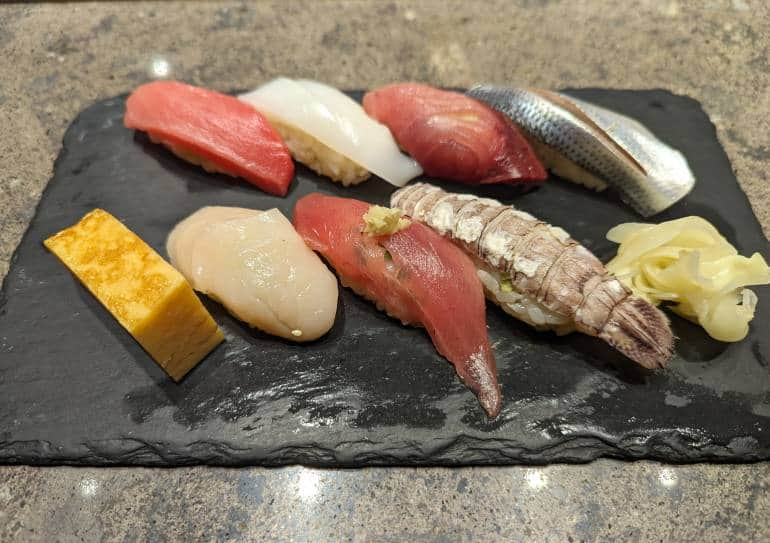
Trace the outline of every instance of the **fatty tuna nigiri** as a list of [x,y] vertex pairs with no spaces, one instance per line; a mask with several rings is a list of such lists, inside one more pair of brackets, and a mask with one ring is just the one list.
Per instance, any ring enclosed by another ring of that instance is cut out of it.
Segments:
[[482,406],[490,417],[497,416],[501,407],[501,396],[497,380],[497,371],[487,335],[483,289],[471,260],[450,242],[420,223],[404,221],[397,210],[393,228],[372,230],[371,205],[358,200],[311,194],[297,201],[293,219],[297,231],[311,248],[321,253],[337,272],[343,283],[359,294],[373,301],[390,315],[407,324],[424,326],[438,351],[453,364],[459,377],[477,396]]
[[240,208],[215,206],[202,208],[179,223],[167,238],[167,251],[173,264],[197,290],[222,303],[230,313],[252,326],[274,335],[300,342],[314,340],[326,333],[333,325],[336,315],[338,291],[336,279],[315,253],[308,248],[287,219],[276,209],[265,211]]
[[446,91],[416,83],[399,83],[382,87],[369,92],[364,96],[363,105],[366,112],[389,128],[397,141],[422,167],[427,175],[472,184],[539,182],[546,180],[547,174],[527,140],[506,117],[483,103],[456,92]]
[[367,115],[360,104],[337,89],[316,81],[300,79],[277,78],[238,98],[249,104],[268,117],[284,139],[293,157],[313,170],[346,186],[358,184],[369,178],[372,173],[396,186],[402,186],[422,172],[418,164],[400,151],[388,129]]
[[211,172],[218,172],[244,179],[270,194],[285,196],[294,174],[294,166],[288,150],[278,133],[260,113],[234,97],[174,81],[157,81],[140,86],[128,97],[124,119],[125,127],[147,132],[151,140],[164,145],[179,157],[198,165]]

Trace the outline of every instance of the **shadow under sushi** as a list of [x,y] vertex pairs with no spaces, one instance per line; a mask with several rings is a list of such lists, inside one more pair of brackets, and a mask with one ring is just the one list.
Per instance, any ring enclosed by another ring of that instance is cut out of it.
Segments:
[[269,194],[241,178],[219,173],[208,172],[200,166],[178,157],[162,144],[151,141],[145,133],[136,131],[133,137],[133,141],[142,148],[142,152],[154,159],[165,171],[171,174],[173,178],[184,184],[188,193],[194,196],[202,195],[214,202],[223,195],[238,194],[247,199],[256,196],[283,201],[283,198]]
[[218,322],[227,321],[226,326],[229,331],[234,333],[242,340],[253,345],[264,346],[267,342],[290,348],[313,348],[337,341],[344,334],[345,318],[344,304],[338,300],[334,323],[330,330],[318,338],[310,341],[298,342],[267,333],[242,321],[231,315],[227,311],[222,305],[207,298],[204,303]]
[[707,362],[718,358],[728,348],[729,343],[721,342],[709,336],[701,326],[696,324],[669,311],[665,311],[669,318],[676,342],[675,346],[677,355],[685,362]]
[[[537,358],[544,355],[551,359],[559,359],[559,363],[570,364],[582,364],[611,375],[628,384],[642,384],[652,372],[629,359],[600,339],[576,332],[560,336],[551,331],[538,331],[528,324],[511,317],[495,304],[487,303],[490,321],[495,323],[495,330],[501,322],[504,328],[501,332],[509,334],[512,341],[522,346],[529,363],[537,363]],[[499,359],[498,366],[504,366]],[[512,360],[508,365],[518,363]]]
[[215,373],[224,360],[224,350],[221,344],[213,349],[203,360],[189,371],[183,378],[176,382],[162,369],[131,335],[104,307],[89,291],[78,282],[76,286],[78,294],[84,305],[102,324],[105,329],[116,339],[120,342],[127,355],[128,359],[144,371],[154,384],[152,388],[166,398],[165,404],[175,404],[182,400],[193,390]]

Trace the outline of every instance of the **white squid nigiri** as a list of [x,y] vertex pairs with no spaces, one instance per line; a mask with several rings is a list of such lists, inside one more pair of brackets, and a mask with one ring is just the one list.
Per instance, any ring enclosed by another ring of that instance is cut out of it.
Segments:
[[403,186],[411,179],[421,174],[422,170],[415,161],[401,152],[388,128],[368,116],[360,104],[337,89],[315,81],[300,79],[277,78],[248,93],[239,96],[240,99],[250,104],[269,119],[271,123],[281,135],[295,160],[345,186],[357,184],[367,179],[373,173],[397,187]]
[[310,341],[324,335],[332,326],[336,315],[338,292],[336,279],[315,253],[308,248],[287,219],[276,209],[264,211],[227,207],[204,207],[180,222],[167,238],[167,250],[173,265],[185,276],[195,289],[222,303],[230,313],[252,326],[271,334],[295,341]]

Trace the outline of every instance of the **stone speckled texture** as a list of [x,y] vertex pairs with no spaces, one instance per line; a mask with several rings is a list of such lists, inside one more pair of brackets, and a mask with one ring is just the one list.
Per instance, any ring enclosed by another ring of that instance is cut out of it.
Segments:
[[[364,88],[398,79],[418,79],[447,86],[466,86],[477,80],[514,81],[549,87],[666,88],[698,99],[716,124],[720,138],[766,232],[770,231],[767,135],[770,131],[770,16],[761,0],[641,1],[631,11],[609,0],[499,2],[466,2],[318,2],[86,4],[0,7],[0,123],[0,276],[5,273],[12,252],[33,213],[39,194],[50,176],[63,132],[79,110],[96,100],[124,92],[149,79],[153,62],[162,72],[165,58],[172,76],[219,89],[250,87],[277,74],[320,78],[345,88]],[[320,471],[301,468],[228,470],[197,468],[178,470],[123,470],[0,468],[0,539],[29,541],[115,539],[162,540],[195,539],[218,540],[402,540],[426,541],[535,539],[543,541],[653,540],[757,541],[770,539],[769,465],[665,466],[657,464],[601,461],[583,466],[554,466],[546,468],[402,469]]]

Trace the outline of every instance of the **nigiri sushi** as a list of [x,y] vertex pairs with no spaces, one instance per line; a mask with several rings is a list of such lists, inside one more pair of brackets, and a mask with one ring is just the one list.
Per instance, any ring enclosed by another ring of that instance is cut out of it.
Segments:
[[185,276],[195,289],[220,302],[237,318],[263,331],[292,341],[303,342],[319,338],[331,328],[336,316],[338,292],[336,279],[315,253],[308,248],[287,219],[276,209],[265,211],[226,207],[204,207],[180,222],[172,231],[167,240],[167,251],[174,266]]
[[480,85],[469,90],[468,95],[489,104],[509,117],[527,133],[538,154],[548,168],[561,177],[601,191],[608,186],[618,191],[621,198],[643,216],[647,217],[663,211],[687,195],[693,188],[695,179],[684,156],[659,140],[644,126],[636,120],[564,94],[540,89],[507,88],[490,85]]
[[411,179],[421,174],[422,170],[415,161],[401,153],[387,128],[369,117],[358,103],[337,89],[315,81],[278,78],[267,83],[253,91],[239,96],[241,100],[251,105],[265,115],[282,135],[293,157],[313,170],[346,186],[358,184],[369,178],[371,172],[395,186],[402,186]]
[[549,225],[524,212],[490,199],[464,194],[452,194],[425,183],[416,183],[393,193],[390,205],[397,206],[414,220],[422,222],[453,241],[474,259],[488,298],[501,306],[504,311],[538,329],[551,329],[563,334],[575,330],[601,339],[645,368],[663,367],[673,353],[673,335],[666,315],[646,301],[634,295],[613,276],[591,252],[571,238],[563,229]]
[[424,326],[438,351],[453,364],[459,377],[477,396],[482,406],[490,417],[497,416],[501,407],[501,396],[497,380],[496,366],[487,335],[483,289],[470,259],[451,243],[422,224],[402,221],[400,212],[385,209],[386,215],[396,213],[395,220],[373,220],[371,216],[381,210],[359,200],[332,197],[314,193],[299,199],[294,210],[293,222],[298,232],[309,246],[320,253],[334,267],[344,284],[405,324]]
[[268,193],[281,196],[286,194],[294,173],[294,166],[287,148],[276,131],[261,114],[234,97],[174,81],[156,81],[138,87],[127,99],[124,121],[126,127],[146,132],[154,142],[163,144],[179,157],[201,166],[206,170],[243,178]]
[[415,83],[396,83],[369,92],[364,96],[363,105],[366,112],[389,128],[400,146],[416,159],[427,175],[470,184],[512,183],[527,184],[542,182],[547,178],[547,174],[527,140],[505,116],[485,104],[461,94]]

